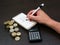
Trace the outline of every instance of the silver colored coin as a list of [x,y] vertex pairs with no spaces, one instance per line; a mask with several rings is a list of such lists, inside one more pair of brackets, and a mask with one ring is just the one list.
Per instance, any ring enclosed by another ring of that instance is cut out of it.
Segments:
[[16,23],[13,24],[14,28],[15,27],[19,25]]
[[21,32],[17,32],[17,36],[21,36]]
[[20,37],[15,37],[15,40],[18,41],[20,40]]
[[14,31],[19,31],[19,28],[15,28]]
[[14,32],[14,29],[10,29],[9,32]]

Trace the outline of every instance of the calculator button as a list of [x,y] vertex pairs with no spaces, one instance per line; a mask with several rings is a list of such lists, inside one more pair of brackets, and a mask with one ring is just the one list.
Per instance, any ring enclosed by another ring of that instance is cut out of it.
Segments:
[[32,40],[39,40],[40,39],[40,35],[39,32],[29,32],[29,39]]

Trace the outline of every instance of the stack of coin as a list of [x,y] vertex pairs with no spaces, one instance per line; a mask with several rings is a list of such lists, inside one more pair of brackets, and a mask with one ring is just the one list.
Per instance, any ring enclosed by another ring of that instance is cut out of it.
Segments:
[[19,32],[19,28],[17,23],[13,20],[9,20],[5,22],[4,23],[5,27],[7,28],[11,36],[15,38],[16,41],[19,41],[21,36],[21,32]]

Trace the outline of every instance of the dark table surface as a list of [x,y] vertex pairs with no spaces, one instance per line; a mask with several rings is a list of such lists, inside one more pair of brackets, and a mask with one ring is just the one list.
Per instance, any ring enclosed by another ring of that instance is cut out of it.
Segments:
[[60,0],[0,0],[0,45],[60,45],[60,35],[58,34],[52,29],[44,25],[40,25],[40,27],[42,38],[42,42],[34,43],[29,43],[28,39],[27,35],[28,37],[27,32],[27,31],[21,27],[20,28],[21,34],[22,32],[21,40],[17,42],[13,39],[5,29],[4,26],[3,22],[10,19],[14,16],[22,12],[26,13],[27,14],[29,10],[35,9],[37,6],[43,2],[45,3],[45,5],[42,9],[52,18],[57,21],[60,21]]

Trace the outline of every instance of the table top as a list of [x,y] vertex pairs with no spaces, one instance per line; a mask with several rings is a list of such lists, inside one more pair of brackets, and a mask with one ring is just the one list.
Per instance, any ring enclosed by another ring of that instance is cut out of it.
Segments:
[[21,36],[21,40],[17,42],[12,38],[6,30],[5,31],[4,24],[3,25],[4,21],[9,20],[14,16],[22,12],[24,12],[26,14],[31,10],[36,8],[37,6],[43,2],[44,4],[45,2],[45,5],[42,9],[52,18],[57,21],[60,21],[60,0],[0,0],[0,45],[60,45],[60,35],[58,34],[52,29],[44,25],[40,24],[40,29],[42,38],[42,42],[34,43],[30,43],[28,39],[27,31],[20,26],[20,30],[22,34]]

